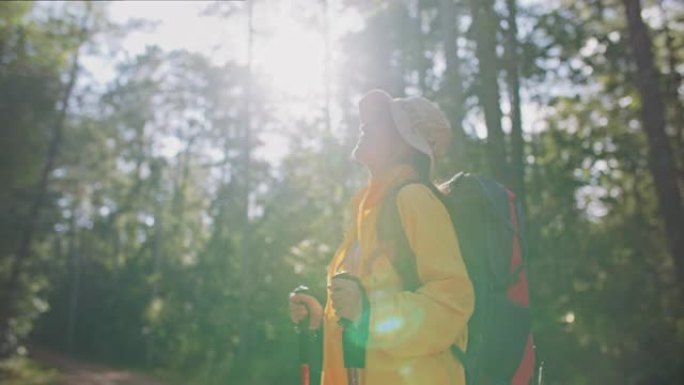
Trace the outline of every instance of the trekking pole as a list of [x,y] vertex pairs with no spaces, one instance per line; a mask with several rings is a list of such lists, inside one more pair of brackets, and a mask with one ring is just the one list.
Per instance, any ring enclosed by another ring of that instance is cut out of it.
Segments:
[[[359,375],[360,369],[364,368],[365,354],[364,348],[358,345],[356,339],[358,332],[352,321],[345,318],[339,318],[338,323],[343,329],[343,352],[344,364],[347,371],[347,379],[348,385],[359,385]],[[344,279],[353,281],[360,285],[358,278],[346,272],[342,272],[334,275],[331,279]]]
[[[295,329],[298,335],[299,365],[300,363],[300,385],[310,385],[310,368],[309,345],[309,320],[310,316],[308,315],[296,325]],[[294,294],[310,294],[308,287],[301,285],[294,290]]]

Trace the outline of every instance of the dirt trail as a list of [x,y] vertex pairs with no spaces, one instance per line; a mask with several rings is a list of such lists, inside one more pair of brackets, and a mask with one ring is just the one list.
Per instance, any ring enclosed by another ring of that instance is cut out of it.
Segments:
[[93,364],[67,357],[58,353],[42,349],[33,348],[31,354],[32,358],[41,363],[59,370],[63,373],[64,381],[58,385],[169,385],[165,383],[148,376],[125,370],[109,368],[101,365]]

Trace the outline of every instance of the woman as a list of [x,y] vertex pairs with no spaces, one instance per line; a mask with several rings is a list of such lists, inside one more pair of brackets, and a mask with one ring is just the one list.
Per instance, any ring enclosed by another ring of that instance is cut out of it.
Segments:
[[[434,158],[443,153],[448,144],[451,129],[445,116],[435,105],[423,98],[392,99],[386,92],[375,90],[366,94],[359,103],[360,121],[360,136],[353,154],[354,158],[365,165],[370,175],[370,184],[358,193],[352,202],[355,218],[342,244],[333,257],[327,271],[328,293],[325,309],[314,297],[304,294],[291,294],[290,309],[292,321],[298,322],[310,314],[311,329],[323,328],[323,361],[321,381],[323,385],[344,385],[357,382],[367,385],[406,384],[427,385],[465,384],[464,369],[451,353],[450,346],[454,343],[464,350],[467,343],[467,322],[474,307],[474,294],[447,210],[429,187]],[[386,194],[404,184],[395,196],[402,227],[416,259],[419,287],[414,291],[404,290],[399,274],[392,265],[394,247],[378,240],[376,229],[379,209]],[[365,335],[365,368],[348,375],[344,365],[342,339],[343,329],[337,322],[341,319],[348,320]],[[352,275],[355,279],[332,279],[340,271]]]

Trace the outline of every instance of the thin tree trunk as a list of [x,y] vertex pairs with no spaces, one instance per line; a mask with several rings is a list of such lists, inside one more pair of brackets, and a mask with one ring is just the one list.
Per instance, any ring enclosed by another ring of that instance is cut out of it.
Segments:
[[641,5],[639,0],[623,0],[626,13],[630,37],[631,50],[636,66],[637,73],[634,79],[641,98],[641,105],[642,122],[649,144],[649,167],[654,179],[661,214],[663,218],[669,247],[680,283],[684,280],[684,222],[684,209],[682,205],[681,195],[677,181],[678,177],[675,163],[665,130],[665,107],[660,89],[659,74],[655,66],[651,42],[647,28],[641,17]]
[[[152,301],[156,301],[160,292],[162,276],[162,262],[163,254],[162,249],[164,240],[163,211],[162,203],[161,199],[162,183],[161,167],[158,166],[157,173],[156,194],[154,212],[154,233],[152,247],[152,275],[153,279],[151,297]],[[148,334],[145,341],[146,349],[146,363],[148,367],[151,367],[153,359],[155,358],[157,350],[152,334]]]
[[241,290],[239,324],[239,343],[237,359],[240,368],[246,361],[249,350],[250,320],[250,308],[251,294],[250,285],[252,281],[250,265],[249,245],[251,236],[249,215],[250,211],[250,192],[251,124],[251,86],[253,47],[253,1],[249,1],[247,6],[248,18],[248,69],[245,84],[244,126],[243,159],[243,201],[244,209],[243,213],[242,236],[240,248],[241,252]]
[[[9,321],[15,314],[16,297],[20,288],[20,278],[27,260],[30,254],[30,250],[36,229],[40,221],[42,209],[49,187],[50,175],[54,168],[57,157],[63,141],[63,134],[66,117],[75,84],[80,72],[80,66],[79,62],[80,46],[76,50],[73,58],[68,80],[60,104],[60,108],[53,128],[52,137],[48,147],[46,158],[38,185],[36,195],[30,207],[27,224],[19,240],[17,249],[9,262],[9,272],[7,280],[4,284],[0,296],[0,355],[4,355],[10,347],[8,343]],[[83,36],[87,35],[86,31],[82,31]]]
[[454,0],[441,0],[440,5],[441,28],[442,40],[444,47],[446,64],[444,90],[442,97],[445,101],[448,107],[446,110],[447,115],[453,127],[454,136],[453,143],[454,154],[453,159],[459,169],[464,169],[468,160],[465,152],[466,136],[462,124],[465,114],[465,95],[459,57],[458,58],[457,44],[459,29],[458,17],[456,11],[456,5]]
[[498,45],[496,40],[498,19],[495,13],[493,0],[471,0],[472,21],[475,35],[476,47],[476,53],[479,68],[478,81],[478,98],[484,112],[487,129],[487,156],[491,173],[500,183],[510,184],[508,179],[506,153],[503,132],[501,122],[502,114],[500,106],[500,92],[498,82],[499,61],[496,50]]
[[[382,56],[382,63],[378,69],[387,79],[388,86],[383,88],[394,96],[404,96],[406,89],[406,78],[408,67],[406,51],[407,47],[407,42],[410,41],[410,26],[412,22],[409,9],[411,0],[401,0],[389,4],[389,12],[382,16],[387,26],[386,30],[394,30],[396,34],[389,34],[380,27],[376,33],[384,35],[384,46],[381,50]],[[392,57],[395,51],[401,51],[394,64]]]
[[510,107],[511,129],[511,154],[512,186],[522,206],[524,212],[526,212],[524,174],[525,169],[524,162],[524,141],[522,131],[521,100],[520,95],[520,80],[518,62],[518,50],[517,7],[516,0],[506,0],[508,11],[508,30],[506,34],[506,69]]
[[684,182],[684,164],[681,162],[684,155],[684,104],[680,98],[678,91],[682,85],[683,79],[677,68],[679,64],[678,52],[674,45],[675,40],[669,25],[669,20],[668,15],[662,0],[659,0],[659,5],[661,16],[663,20],[665,39],[665,44],[667,51],[667,60],[669,75],[666,83],[666,93],[668,100],[672,107],[673,111],[672,117],[673,121],[671,122],[676,130],[674,134],[676,139],[674,148],[675,152],[675,159],[679,159],[680,176],[681,182]]
[[69,254],[71,285],[66,335],[66,351],[71,354],[75,354],[74,334],[76,329],[78,309],[80,286],[81,253],[75,221],[76,204],[72,208],[72,214],[70,220],[69,249]]
[[[415,64],[418,75],[418,82],[417,86],[422,94],[424,95],[430,91],[427,82],[427,76],[428,70],[431,64],[425,54],[425,43],[426,37],[422,29],[422,12],[421,5],[419,0],[412,0],[407,7],[406,12],[410,21],[411,26],[408,30],[413,32],[404,40],[409,48],[416,51],[411,53],[415,55]],[[409,7],[415,9],[415,15],[411,16]]]
[[330,114],[331,102],[331,62],[330,29],[329,2],[328,0],[322,0],[323,4],[323,14],[324,20],[323,19],[324,58],[324,96],[325,100],[324,115],[326,131],[327,134],[331,134],[331,118]]

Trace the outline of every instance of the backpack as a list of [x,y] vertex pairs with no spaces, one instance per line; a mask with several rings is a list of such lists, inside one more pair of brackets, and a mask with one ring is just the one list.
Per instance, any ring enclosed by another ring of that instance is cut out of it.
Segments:
[[[531,332],[531,316],[526,274],[523,256],[525,248],[524,226],[521,209],[513,193],[498,183],[486,177],[464,173],[459,173],[438,188],[431,184],[426,184],[447,208],[457,235],[462,255],[475,292],[475,309],[468,323],[468,347],[466,353],[454,345],[451,351],[465,367],[467,385],[502,384],[525,385],[531,382],[535,368],[534,344]],[[423,182],[409,181],[391,190],[380,207],[377,232],[379,241],[393,241],[396,251],[391,263],[401,278],[405,290],[415,291],[420,285],[414,256],[403,229],[396,204],[396,197],[400,189],[406,185]]]

